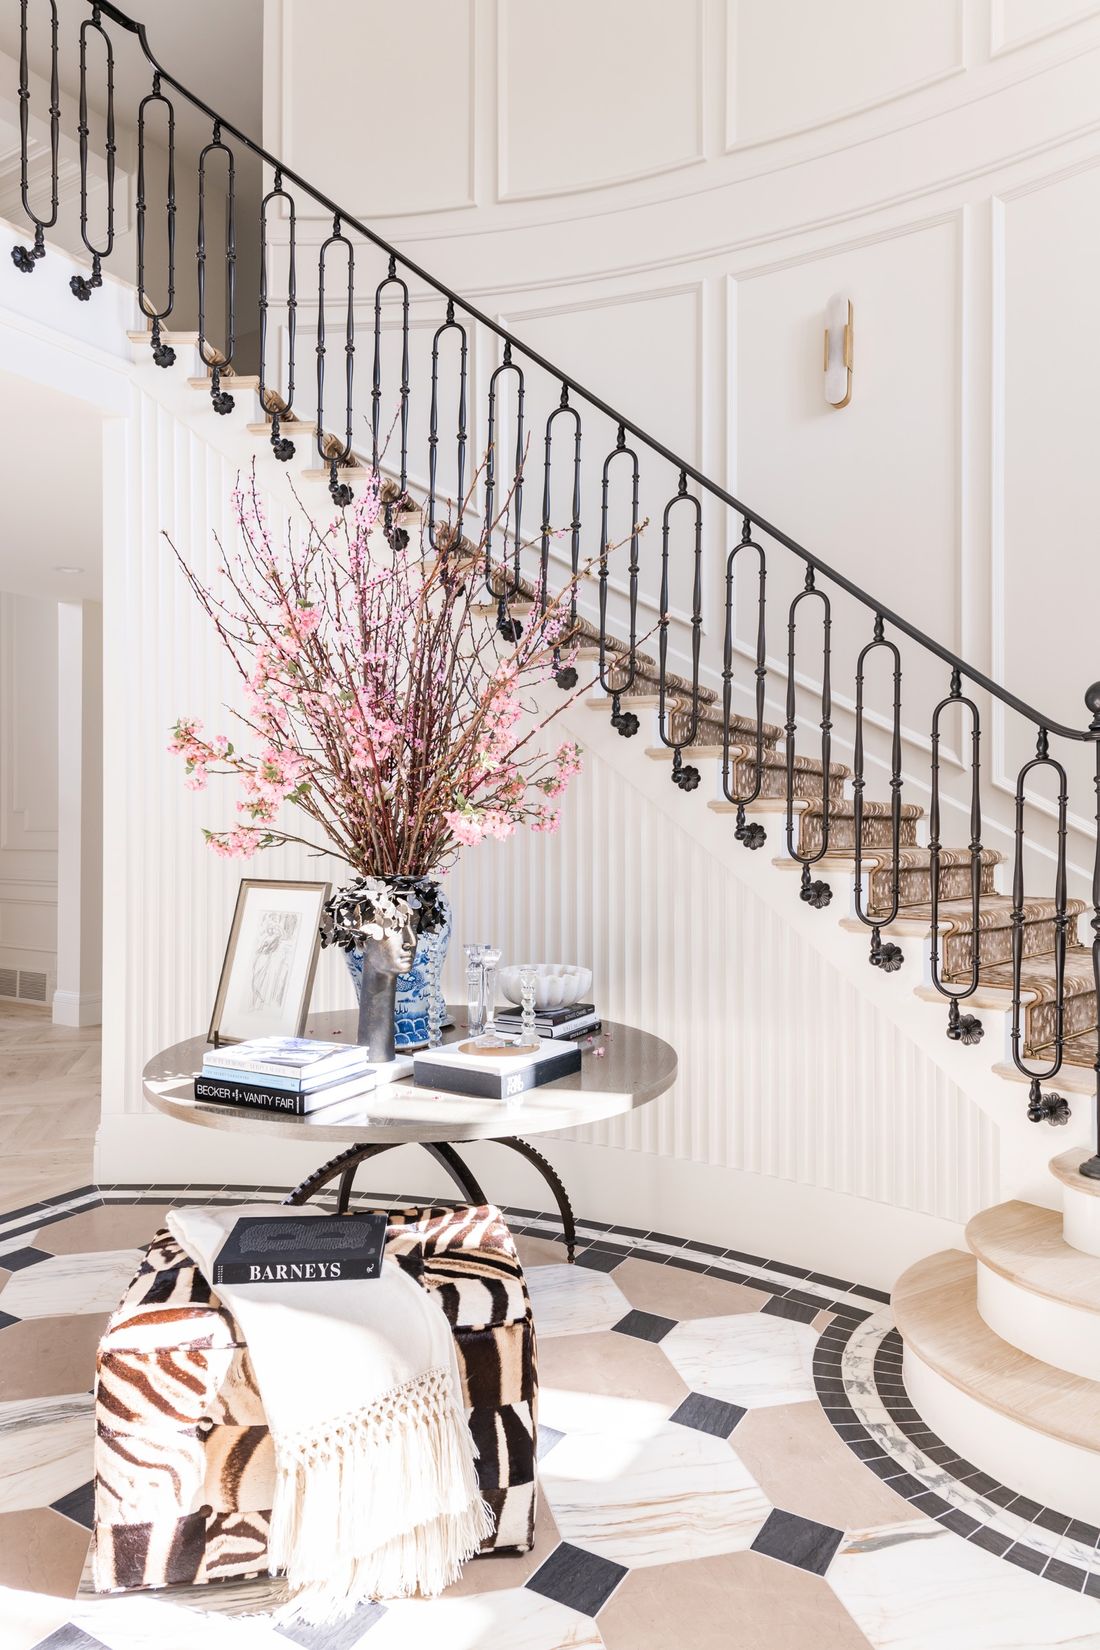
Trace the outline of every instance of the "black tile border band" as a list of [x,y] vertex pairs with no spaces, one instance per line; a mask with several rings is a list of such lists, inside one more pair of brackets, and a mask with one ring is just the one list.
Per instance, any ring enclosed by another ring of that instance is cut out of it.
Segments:
[[[808,1324],[823,1310],[832,1314],[832,1322],[819,1334],[812,1368],[818,1399],[833,1429],[870,1471],[920,1511],[974,1545],[1071,1590],[1100,1598],[1100,1529],[1050,1509],[995,1481],[943,1443],[909,1403],[902,1378],[902,1341],[888,1311],[889,1294],[881,1289],[737,1250],[638,1227],[624,1227],[577,1218],[576,1259],[582,1267],[609,1272],[630,1257],[689,1270],[748,1287],[770,1297],[761,1310]],[[230,1204],[252,1195],[286,1195],[283,1187],[190,1183],[170,1184],[119,1183],[88,1186],[0,1214],[0,1247],[100,1206],[172,1202]],[[924,1482],[920,1468],[900,1458],[861,1421],[843,1373],[844,1352],[857,1329],[879,1316],[882,1330],[874,1355],[874,1389],[897,1434],[896,1449],[906,1444],[927,1458],[935,1482]],[[564,1244],[557,1214],[501,1205],[513,1233]],[[998,1510],[1008,1510],[1054,1538],[1052,1547],[1031,1546],[994,1527]],[[352,1203],[453,1204],[457,1199],[420,1194],[356,1194]],[[1054,1548],[1065,1538],[1093,1547],[1096,1568],[1086,1569],[1057,1557]],[[966,1512],[942,1495],[944,1474],[966,1494]],[[980,1509],[970,1496],[991,1502],[987,1520],[971,1516]],[[316,1201],[335,1203],[335,1190]]]

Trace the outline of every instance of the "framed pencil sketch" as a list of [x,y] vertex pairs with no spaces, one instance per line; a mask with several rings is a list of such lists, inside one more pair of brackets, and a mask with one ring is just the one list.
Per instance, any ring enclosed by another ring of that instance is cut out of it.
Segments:
[[304,1032],[319,949],[321,912],[332,887],[329,883],[241,879],[208,1036],[215,1045],[265,1036],[299,1036]]

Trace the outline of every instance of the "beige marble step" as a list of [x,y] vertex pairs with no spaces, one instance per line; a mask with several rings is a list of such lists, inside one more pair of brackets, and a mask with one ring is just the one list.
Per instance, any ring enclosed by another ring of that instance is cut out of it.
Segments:
[[993,1409],[1017,1423],[1082,1449],[1097,1452],[1100,1466],[1100,1383],[1056,1368],[1013,1347],[988,1328],[976,1309],[976,1257],[954,1249],[932,1255],[907,1270],[896,1284],[891,1298],[896,1321],[907,1347],[911,1347],[921,1361],[975,1402]]
[[966,1239],[974,1255],[984,1265],[1024,1289],[1072,1307],[1100,1314],[1100,1260],[1071,1247],[1063,1237],[1061,1212],[1014,1199],[979,1212],[966,1226]]
[[1060,1182],[1074,1192],[1093,1197],[1100,1198],[1100,1181],[1080,1175],[1080,1164],[1093,1155],[1091,1148],[1075,1147],[1054,1157],[1049,1164],[1050,1171]]

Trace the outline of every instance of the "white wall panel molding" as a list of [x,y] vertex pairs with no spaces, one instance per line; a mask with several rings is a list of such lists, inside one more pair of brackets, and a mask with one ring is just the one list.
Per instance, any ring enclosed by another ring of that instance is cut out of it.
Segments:
[[[519,7],[497,0],[498,199],[502,202],[531,201],[621,186],[682,169],[704,160],[708,102],[706,0],[682,0],[672,16],[662,0],[603,0],[597,9],[581,0],[560,0],[553,8]],[[609,161],[599,158],[610,149]]]
[[[726,0],[726,153],[758,147],[807,132],[815,132],[866,113],[908,101],[916,94],[966,71],[964,0],[904,0],[886,9],[870,0],[836,0],[827,8],[802,8],[793,0]],[[745,65],[746,87],[738,83],[742,60]]]
[[990,0],[989,23],[991,57],[998,58],[1037,44],[1100,16],[1100,8],[1095,4],[1082,4],[1080,0]]
[[56,723],[57,715],[56,644],[49,646],[50,631],[55,621],[51,603],[0,593],[0,805],[0,850],[55,855],[57,847]]

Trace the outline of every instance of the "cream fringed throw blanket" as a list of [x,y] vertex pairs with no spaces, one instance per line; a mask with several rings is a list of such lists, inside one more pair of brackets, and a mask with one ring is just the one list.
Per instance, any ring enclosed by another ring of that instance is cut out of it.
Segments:
[[[451,1328],[437,1301],[388,1258],[379,1278],[367,1281],[217,1285],[215,1292],[234,1315],[249,1351],[276,1452],[276,1482],[269,1543],[271,1572],[285,1571],[297,1617],[319,1624],[337,1619],[366,1599],[437,1593],[452,1582],[492,1529],[492,1514],[480,1496],[475,1473],[475,1450],[462,1408],[460,1378]],[[212,1285],[213,1262],[237,1220],[246,1214],[311,1219],[321,1212],[260,1204],[173,1210],[168,1215],[169,1229]]]

